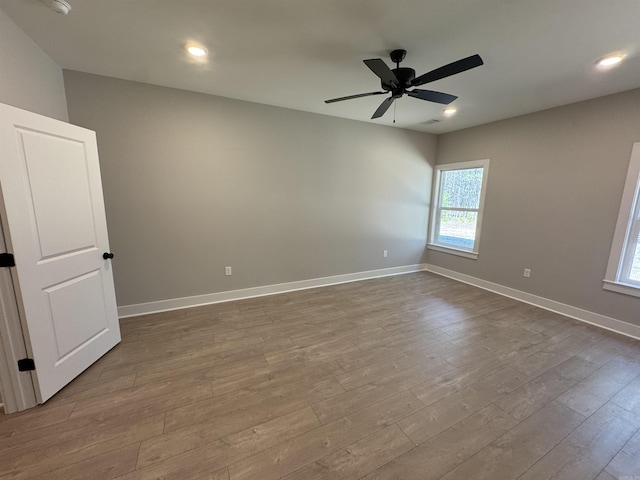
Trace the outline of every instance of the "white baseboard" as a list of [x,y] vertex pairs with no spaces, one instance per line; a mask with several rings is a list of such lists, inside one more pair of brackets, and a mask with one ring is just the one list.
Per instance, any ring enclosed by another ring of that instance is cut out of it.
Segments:
[[338,284],[394,275],[417,272],[425,270],[425,264],[417,264],[340,275],[250,288],[166,300],[122,306],[118,306],[118,314],[120,318],[125,318],[180,309],[217,303],[263,296]]
[[508,287],[430,264],[416,264],[319,278],[208,294],[117,307],[120,318],[125,318],[211,304],[289,292],[363,280],[421,271],[428,271],[551,311],[584,322],[640,340],[640,326],[629,323],[559,302]]
[[511,298],[584,322],[618,333],[640,340],[640,326],[629,323],[559,302],[491,282],[433,265],[427,264],[425,270],[505,296]]

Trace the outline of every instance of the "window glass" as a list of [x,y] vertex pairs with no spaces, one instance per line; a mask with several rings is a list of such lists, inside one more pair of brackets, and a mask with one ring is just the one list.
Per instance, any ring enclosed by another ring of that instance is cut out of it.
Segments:
[[630,278],[632,281],[640,283],[640,234],[636,240],[636,243],[631,267]]
[[478,209],[480,200],[482,185],[483,168],[474,168],[472,169],[454,170],[442,172],[442,207],[454,207]]
[[438,234],[438,243],[449,244],[466,248],[473,249],[476,235],[477,216],[477,212],[465,212],[461,211],[441,210],[440,227]]

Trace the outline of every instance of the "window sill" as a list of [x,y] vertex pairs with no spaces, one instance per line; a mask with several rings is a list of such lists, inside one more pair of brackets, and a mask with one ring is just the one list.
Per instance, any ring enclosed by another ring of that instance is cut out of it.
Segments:
[[428,249],[440,252],[459,256],[472,259],[477,259],[479,254],[478,253],[465,250],[462,250],[450,247],[446,247],[439,245],[431,244],[427,244]]
[[603,280],[603,288],[607,290],[638,297],[640,297],[640,286],[638,286],[607,280]]

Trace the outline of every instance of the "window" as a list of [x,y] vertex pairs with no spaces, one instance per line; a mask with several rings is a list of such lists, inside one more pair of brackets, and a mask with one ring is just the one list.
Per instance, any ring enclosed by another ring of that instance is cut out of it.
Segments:
[[614,236],[611,252],[603,286],[606,289],[628,294],[640,297],[640,143],[635,143],[633,148]]
[[435,175],[434,199],[428,248],[473,258],[477,258],[484,201],[488,172],[489,160],[476,161],[436,166]]

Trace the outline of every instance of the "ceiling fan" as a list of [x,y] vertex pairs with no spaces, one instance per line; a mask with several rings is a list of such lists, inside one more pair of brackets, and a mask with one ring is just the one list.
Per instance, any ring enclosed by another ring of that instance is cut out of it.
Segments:
[[426,73],[415,78],[415,70],[407,67],[400,67],[400,63],[406,56],[406,50],[398,49],[390,52],[390,57],[396,68],[390,69],[384,61],[379,58],[362,61],[380,78],[383,91],[369,92],[326,100],[326,104],[363,97],[391,93],[390,97],[386,98],[371,117],[373,119],[383,116],[395,100],[406,94],[412,97],[441,104],[448,105],[459,97],[452,95],[435,91],[419,89],[407,90],[410,88],[419,86],[466,71],[484,64],[482,58],[477,54],[456,61]]

